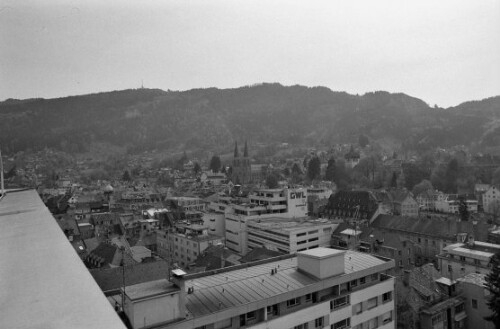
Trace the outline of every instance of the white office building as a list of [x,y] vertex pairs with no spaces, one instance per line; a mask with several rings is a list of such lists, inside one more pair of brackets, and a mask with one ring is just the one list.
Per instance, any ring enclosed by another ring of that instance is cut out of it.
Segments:
[[304,218],[307,214],[307,191],[304,189],[291,189],[286,188],[282,189],[265,189],[259,190],[250,195],[247,202],[230,205],[231,211],[226,210],[225,221],[226,245],[229,249],[244,255],[248,252],[248,245],[247,222],[254,219],[277,218]]

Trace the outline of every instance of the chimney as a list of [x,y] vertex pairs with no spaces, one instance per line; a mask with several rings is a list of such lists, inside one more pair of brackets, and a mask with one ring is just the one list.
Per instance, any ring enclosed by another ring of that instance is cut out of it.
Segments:
[[186,297],[185,284],[184,277],[187,273],[180,269],[176,269],[171,271],[171,274],[170,281],[176,285],[180,289],[179,302],[179,313],[183,318],[186,317]]

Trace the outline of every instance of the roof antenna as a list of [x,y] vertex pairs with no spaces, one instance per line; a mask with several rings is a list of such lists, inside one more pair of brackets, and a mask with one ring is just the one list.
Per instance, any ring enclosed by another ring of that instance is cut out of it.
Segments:
[[1,152],[1,148],[0,150],[0,179],[1,185],[0,196],[4,197],[3,196],[5,195],[4,182],[4,178],[3,161]]

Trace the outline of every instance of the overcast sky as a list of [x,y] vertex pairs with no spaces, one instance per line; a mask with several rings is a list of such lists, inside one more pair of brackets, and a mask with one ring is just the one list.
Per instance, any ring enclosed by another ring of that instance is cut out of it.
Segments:
[[40,1],[0,0],[0,100],[10,98],[55,97],[140,87],[142,79],[145,87],[178,90],[208,87],[228,88],[263,82],[277,82],[287,85],[326,86],[333,90],[359,94],[376,90],[405,93],[422,99],[431,105],[452,106],[467,100],[480,99],[500,94],[500,1],[483,0],[459,1],[385,0],[353,1],[252,1],[217,0],[183,1],[76,1]]

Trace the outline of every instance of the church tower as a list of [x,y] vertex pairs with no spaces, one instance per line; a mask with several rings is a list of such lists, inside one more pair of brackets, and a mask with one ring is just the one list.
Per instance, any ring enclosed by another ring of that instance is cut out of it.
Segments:
[[234,155],[232,173],[232,179],[234,184],[247,184],[251,182],[251,173],[250,160],[248,152],[248,145],[245,140],[244,152],[243,150],[243,156],[240,156],[238,147],[237,142],[235,142]]

